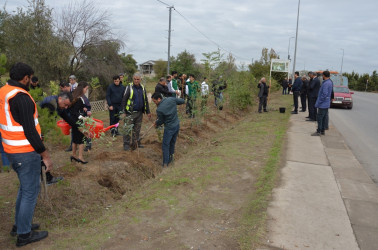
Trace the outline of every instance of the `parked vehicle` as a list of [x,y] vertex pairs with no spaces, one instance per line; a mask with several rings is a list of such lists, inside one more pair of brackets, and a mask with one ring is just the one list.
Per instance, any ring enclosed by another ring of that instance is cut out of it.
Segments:
[[352,109],[353,107],[353,101],[352,94],[354,94],[354,92],[351,92],[347,86],[335,86],[333,87],[334,93],[334,99],[332,99],[331,103],[331,107],[347,107],[348,109]]

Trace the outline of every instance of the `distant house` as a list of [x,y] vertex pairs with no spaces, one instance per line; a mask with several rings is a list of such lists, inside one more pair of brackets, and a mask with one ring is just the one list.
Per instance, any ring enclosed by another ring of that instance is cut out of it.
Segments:
[[141,64],[139,64],[139,70],[141,74],[152,75],[152,77],[155,73],[154,72],[154,66],[155,62],[154,60],[150,60],[148,61],[147,61]]

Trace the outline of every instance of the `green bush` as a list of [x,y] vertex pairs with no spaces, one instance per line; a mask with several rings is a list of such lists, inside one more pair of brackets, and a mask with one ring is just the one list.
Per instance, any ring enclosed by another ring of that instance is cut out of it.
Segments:
[[257,90],[256,86],[257,83],[253,75],[248,72],[244,71],[242,72],[234,72],[231,76],[227,81],[227,90],[229,97],[229,101],[230,107],[234,109],[243,110],[250,106],[254,103],[254,100],[257,95]]
[[44,109],[40,108],[37,104],[38,110],[38,117],[43,137],[44,135],[44,141],[52,145],[69,145],[70,141],[70,136],[65,136],[62,132],[60,128],[56,124],[59,119],[59,118],[55,111],[52,115],[49,111],[48,109]]

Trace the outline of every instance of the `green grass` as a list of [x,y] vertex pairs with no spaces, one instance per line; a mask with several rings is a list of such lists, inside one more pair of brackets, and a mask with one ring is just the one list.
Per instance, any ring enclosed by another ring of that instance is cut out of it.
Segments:
[[[237,234],[238,239],[241,249],[256,249],[261,244],[266,228],[266,212],[271,197],[272,191],[276,184],[278,177],[278,171],[280,166],[281,154],[286,133],[288,126],[289,113],[284,114],[275,114],[273,118],[269,117],[270,119],[264,119],[260,121],[260,127],[273,127],[275,137],[272,146],[269,151],[267,161],[259,173],[257,181],[255,185],[256,189],[255,193],[251,195],[249,201],[244,210],[241,221],[241,226]],[[280,97],[287,108],[290,106],[290,100],[284,97]],[[272,124],[272,119],[277,121]]]

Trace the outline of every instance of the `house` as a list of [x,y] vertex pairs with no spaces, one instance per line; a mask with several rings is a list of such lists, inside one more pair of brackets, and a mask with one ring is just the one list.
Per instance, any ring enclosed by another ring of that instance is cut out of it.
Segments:
[[139,64],[139,70],[141,74],[145,75],[145,74],[153,76],[155,75],[153,66],[154,67],[155,62],[154,60],[151,60],[147,61],[141,64]]

